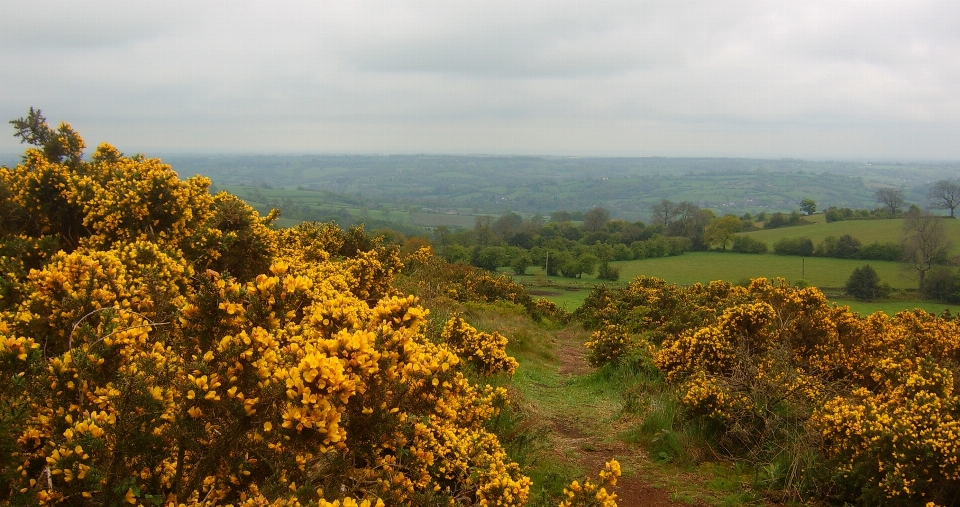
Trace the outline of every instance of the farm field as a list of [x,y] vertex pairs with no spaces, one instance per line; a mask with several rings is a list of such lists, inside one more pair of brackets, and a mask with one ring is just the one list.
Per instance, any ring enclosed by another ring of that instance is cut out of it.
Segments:
[[694,252],[679,256],[630,261],[612,262],[613,266],[620,267],[620,280],[629,280],[641,275],[657,277],[678,284],[708,283],[713,280],[723,280],[735,282],[751,278],[784,278],[791,283],[803,278],[813,285],[828,290],[842,287],[854,269],[868,263],[876,270],[882,282],[888,283],[893,289],[908,290],[917,288],[916,280],[903,272],[900,264],[893,262],[824,258],[803,258],[791,256],[737,254],[712,252]]
[[[838,237],[847,234],[861,241],[864,245],[876,242],[897,242],[901,236],[905,219],[871,220],[854,220],[826,223],[822,214],[817,214],[803,219],[814,223],[805,225],[767,230],[750,231],[741,234],[767,243],[771,250],[775,242],[784,238],[809,237],[815,245],[819,243],[828,236]],[[948,236],[952,241],[952,254],[960,254],[960,220],[945,219],[945,224]]]
[[891,316],[901,311],[919,308],[924,310],[929,313],[937,315],[941,314],[945,310],[949,310],[951,314],[956,315],[960,310],[960,305],[953,305],[936,302],[926,301],[906,301],[898,300],[874,302],[861,302],[853,299],[841,298],[830,300],[839,305],[848,306],[854,311],[863,316],[881,311]]
[[586,275],[580,279],[553,277],[545,279],[540,268],[530,268],[527,275],[513,277],[519,282],[525,284],[535,296],[545,298],[572,311],[580,306],[594,285],[604,283],[613,286],[621,286],[641,275],[661,278],[669,282],[684,285],[696,283],[707,283],[713,280],[725,280],[733,283],[762,276],[768,278],[781,277],[792,283],[801,278],[801,271],[805,272],[805,279],[813,285],[821,288],[834,301],[864,315],[880,311],[892,315],[900,311],[917,308],[938,314],[947,308],[953,313],[960,312],[960,306],[933,302],[906,300],[891,300],[880,302],[861,302],[841,296],[842,288],[853,269],[868,263],[876,270],[883,282],[900,291],[914,291],[917,287],[916,280],[903,272],[900,264],[892,262],[820,258],[801,258],[788,256],[732,254],[712,252],[696,252],[674,257],[610,263],[621,268],[620,281],[611,283],[598,280],[594,276]]

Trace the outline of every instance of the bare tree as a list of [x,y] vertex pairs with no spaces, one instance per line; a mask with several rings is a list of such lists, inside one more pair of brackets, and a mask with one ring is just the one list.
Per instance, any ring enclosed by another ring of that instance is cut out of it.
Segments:
[[913,267],[919,282],[920,289],[922,290],[926,273],[936,265],[945,262],[950,248],[950,243],[947,238],[946,230],[942,218],[925,211],[915,209],[908,213],[903,228],[902,251],[903,261]]
[[652,216],[653,220],[663,225],[664,229],[668,226],[671,220],[677,216],[678,210],[676,204],[668,200],[665,199],[651,206]]
[[875,192],[875,198],[880,205],[890,211],[891,215],[895,216],[899,215],[905,203],[903,190],[895,188],[881,188]]
[[927,196],[930,200],[931,207],[938,209],[950,209],[950,218],[953,218],[955,210],[960,204],[960,185],[948,180],[942,180],[932,184],[927,193]]

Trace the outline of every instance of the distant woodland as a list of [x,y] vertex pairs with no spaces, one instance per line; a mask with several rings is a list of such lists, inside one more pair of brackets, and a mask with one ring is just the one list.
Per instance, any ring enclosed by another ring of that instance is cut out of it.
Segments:
[[220,156],[168,156],[164,158],[182,175],[202,174],[211,178],[216,185],[240,185],[253,187],[325,192],[351,200],[356,207],[400,209],[406,207],[448,213],[479,214],[501,214],[507,211],[547,215],[556,210],[585,210],[598,206],[608,209],[614,217],[626,220],[648,220],[650,207],[664,198],[675,202],[688,202],[723,213],[789,212],[798,208],[802,198],[813,198],[823,210],[831,206],[839,208],[872,208],[876,204],[875,191],[887,187],[902,189],[908,202],[924,202],[926,187],[935,180],[960,178],[960,163],[901,163],[817,162],[789,159],[774,160],[695,158],[580,158],[405,155],[400,156],[252,155],[224,155]]

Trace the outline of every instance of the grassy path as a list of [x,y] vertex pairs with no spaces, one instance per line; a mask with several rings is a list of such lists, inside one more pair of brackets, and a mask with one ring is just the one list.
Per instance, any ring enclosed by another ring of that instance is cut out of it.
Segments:
[[646,506],[661,507],[675,507],[695,505],[741,505],[753,498],[752,494],[745,495],[738,480],[726,480],[713,469],[707,471],[696,468],[688,470],[666,464],[653,462],[640,447],[620,437],[639,424],[639,417],[623,411],[623,399],[616,382],[593,370],[586,361],[584,343],[590,335],[576,325],[551,333],[549,360],[545,354],[539,364],[522,363],[514,379],[516,388],[522,392],[523,409],[532,424],[543,429],[543,450],[548,455],[530,470],[536,484],[542,484],[556,477],[558,467],[569,475],[595,475],[609,459],[615,458],[622,464],[623,476],[617,484],[618,504],[622,507]]

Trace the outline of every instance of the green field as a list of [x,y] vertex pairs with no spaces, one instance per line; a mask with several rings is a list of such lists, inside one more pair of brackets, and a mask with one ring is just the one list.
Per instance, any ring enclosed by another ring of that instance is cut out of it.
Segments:
[[[784,238],[809,237],[815,245],[819,243],[828,236],[838,237],[847,234],[861,241],[864,245],[876,242],[899,242],[905,219],[871,220],[854,220],[826,223],[821,213],[804,219],[815,223],[799,226],[747,232],[744,235],[767,243],[771,250],[775,242]],[[960,254],[960,220],[954,220],[944,219],[948,237],[952,240],[952,254]]]
[[[656,277],[681,285],[723,280],[735,283],[751,278],[764,277],[771,279],[781,277],[792,283],[801,278],[820,288],[833,300],[862,314],[883,311],[891,315],[900,311],[920,307],[932,313],[939,313],[947,307],[954,313],[960,312],[960,306],[900,299],[878,302],[859,302],[842,296],[843,286],[853,270],[869,262],[855,260],[824,258],[805,258],[770,255],[755,255],[709,252],[696,252],[673,257],[610,263],[621,269],[620,281],[608,285],[621,286],[641,275]],[[556,277],[544,278],[540,268],[531,268],[528,275],[515,277],[521,283],[525,284],[535,297],[543,297],[570,310],[577,308],[588,294],[593,285],[604,282],[586,274],[581,280]],[[902,265],[893,262],[869,261],[883,282],[889,284],[895,291],[908,297],[917,287],[916,280],[902,270]]]
[[805,258],[789,256],[736,254],[712,252],[694,252],[679,256],[633,261],[614,262],[610,264],[619,267],[622,280],[629,280],[641,275],[657,277],[678,284],[707,283],[713,280],[723,280],[735,282],[751,278],[784,278],[790,283],[803,278],[813,285],[829,290],[841,288],[854,269],[868,263],[875,269],[883,282],[888,283],[893,289],[908,290],[917,288],[917,281],[902,270],[901,264],[893,262],[822,258]]
[[848,306],[854,311],[862,315],[866,315],[881,311],[891,316],[901,311],[917,308],[921,308],[929,313],[939,315],[945,310],[949,310],[951,314],[956,315],[960,312],[960,305],[953,305],[941,303],[925,301],[900,301],[900,300],[876,302],[862,302],[851,299],[839,299],[830,299],[839,305]]

